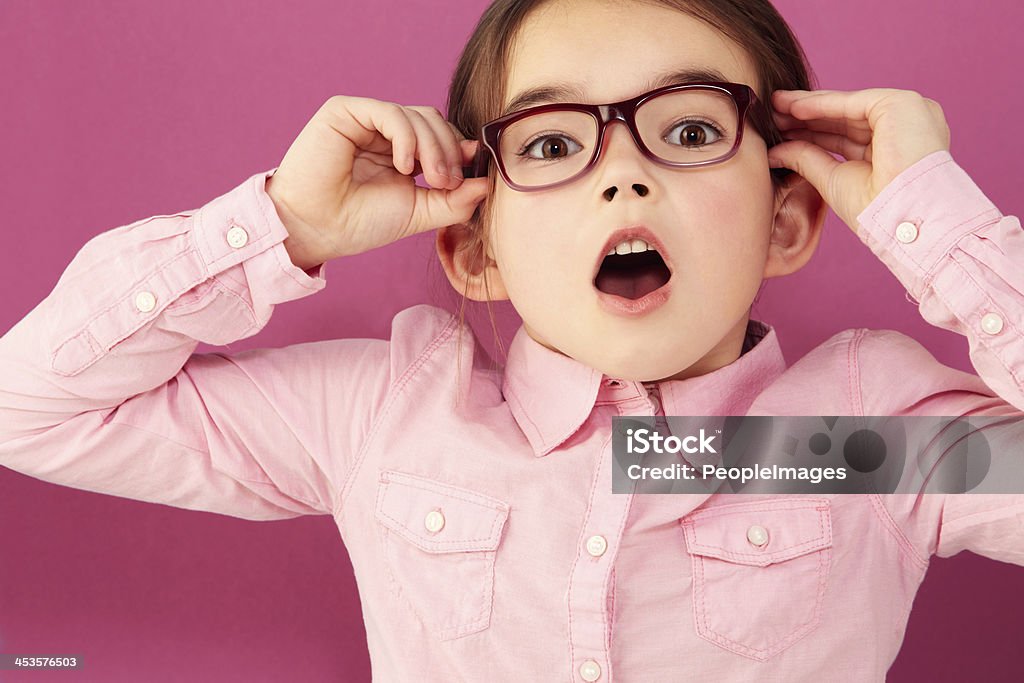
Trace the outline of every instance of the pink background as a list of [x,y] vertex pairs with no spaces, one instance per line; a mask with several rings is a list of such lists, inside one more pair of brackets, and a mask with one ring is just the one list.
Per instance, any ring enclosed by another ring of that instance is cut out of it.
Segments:
[[[0,331],[9,329],[48,293],[79,248],[94,234],[144,217],[198,207],[259,171],[274,167],[313,112],[333,93],[445,107],[446,86],[461,48],[487,2],[422,0],[320,0],[303,2],[170,0],[164,2],[5,0],[0,4],[0,142],[4,167],[0,189],[6,248],[0,251]],[[58,487],[0,468],[0,653],[84,655],[89,675],[0,672],[2,681],[86,680],[369,680],[369,666],[359,600],[348,557],[329,515],[262,524]],[[876,87],[913,89],[942,103],[952,131],[952,154],[1003,213],[1020,215],[1022,93],[1020,39],[1024,10],[1015,0],[992,0],[979,4],[938,0],[866,0],[844,3],[779,0],[777,5],[803,42],[822,88],[848,90]],[[1020,679],[1019,618],[1024,608],[1024,573],[1020,568],[964,553],[950,560],[935,560],[915,604],[905,643],[889,681]],[[965,339],[925,323],[894,278],[832,213],[818,255],[802,273],[766,284],[754,315],[775,325],[789,363],[840,329],[860,326],[897,329],[918,339],[947,365],[970,371]],[[452,309],[456,297],[439,269],[429,232],[328,266],[328,288],[320,295],[279,307],[265,330],[229,350],[341,337],[387,337],[393,313],[422,301]],[[499,307],[506,342],[519,322],[508,304]],[[473,326],[489,345],[485,315],[477,314]]]

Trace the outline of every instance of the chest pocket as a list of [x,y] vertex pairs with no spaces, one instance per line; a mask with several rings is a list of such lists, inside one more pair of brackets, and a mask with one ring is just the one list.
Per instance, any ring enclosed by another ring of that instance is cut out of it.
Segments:
[[823,599],[831,566],[832,542],[830,503],[827,499],[785,498],[723,505],[699,511],[681,520],[687,550],[692,559],[695,627],[700,636],[724,648],[759,661],[768,660],[814,630],[820,623]]
[[495,558],[509,510],[509,504],[483,494],[425,478],[392,470],[380,472],[375,512],[387,565],[396,588],[406,599],[418,618],[442,640],[457,638],[489,628],[492,610]]

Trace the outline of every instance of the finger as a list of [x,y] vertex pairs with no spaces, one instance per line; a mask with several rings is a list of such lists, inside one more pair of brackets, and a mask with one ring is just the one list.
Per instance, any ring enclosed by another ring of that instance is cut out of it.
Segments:
[[457,127],[453,122],[444,119],[446,124],[450,127],[453,133],[456,138],[460,143],[467,139]]
[[[837,120],[825,119],[799,118],[789,112],[799,93],[804,93],[808,91],[776,91],[772,98],[773,105],[772,116],[777,127],[782,131],[797,128],[809,128],[822,131],[843,134],[863,144],[869,142],[872,131],[871,127],[867,121],[863,119],[852,120],[845,117]],[[812,91],[816,92],[836,92],[834,91]]]
[[873,132],[865,126],[850,125],[844,121],[813,120],[805,122],[801,125],[786,128],[780,127],[779,132],[784,136],[788,133],[795,131],[806,131],[828,133],[842,136],[862,145],[868,145],[873,139]]
[[465,178],[480,177],[476,175],[479,171],[477,163],[477,159],[482,149],[482,143],[476,140],[465,140],[460,143],[460,147],[462,158],[462,173]]
[[856,121],[866,121],[873,131],[876,127],[878,118],[885,109],[885,103],[896,97],[905,97],[915,93],[891,89],[868,89],[850,92],[825,90],[811,91],[777,91],[772,95],[774,107],[783,114],[788,114],[800,120],[825,119]]
[[855,164],[867,162],[841,162],[835,159],[824,149],[810,142],[799,140],[793,140],[778,144],[768,151],[768,161],[774,168],[779,166],[791,169],[812,184],[827,203],[834,206],[834,201],[828,180],[832,175],[837,167],[845,163]]
[[417,142],[416,155],[424,172],[424,178],[432,187],[439,188],[453,187],[454,185],[448,173],[448,166],[443,149],[431,126],[419,112],[405,108],[406,115],[416,132],[416,138]]
[[805,122],[789,114],[781,112],[773,108],[772,113],[772,117],[777,127],[781,129],[801,127],[805,125]]
[[785,132],[782,137],[786,140],[794,139],[805,140],[834,153],[839,154],[849,160],[871,160],[866,157],[867,145],[858,143],[845,136],[831,133],[818,132],[805,129],[798,129]]
[[464,165],[470,163],[475,159],[480,146],[480,142],[476,140],[463,140],[459,143],[461,162]]
[[394,170],[393,156],[390,149],[385,153],[362,151],[359,155],[360,159],[366,160],[383,167]]
[[377,153],[390,153],[395,168],[405,174],[411,173],[414,167],[414,155],[416,146],[415,131],[399,105],[366,98],[343,96],[334,96],[328,100],[322,108],[328,115],[327,121],[331,127],[361,149]]
[[473,138],[467,139],[455,125],[448,121],[459,141],[460,161],[460,175],[472,177],[471,172],[475,170],[475,162],[482,145],[479,139]]
[[[370,161],[385,168],[394,169],[393,159],[391,154],[382,154],[376,153],[364,152],[360,154],[360,158]],[[414,164],[411,172],[407,173],[403,170],[402,173],[415,177],[420,175],[424,172],[418,160],[414,160]]]
[[453,183],[461,182],[462,177],[459,143],[451,126],[436,109],[431,107],[421,108],[417,107],[416,109],[433,129],[445,155],[448,175],[453,179]]
[[866,122],[849,121],[845,119],[836,121],[824,119],[817,119],[805,121],[786,115],[775,113],[773,117],[781,133],[793,130],[807,129],[838,134],[846,136],[860,144],[868,144],[873,136],[873,132]]
[[487,178],[471,178],[464,180],[453,190],[437,189],[430,189],[417,186],[415,190],[416,194],[415,209],[408,228],[414,233],[422,232],[456,224],[465,223],[471,218],[478,205],[489,193],[489,183]]
[[797,101],[812,96],[831,93],[844,92],[842,91],[820,89],[816,90],[774,90],[770,97],[773,108],[784,113],[789,113],[792,104]]
[[[423,173],[422,165],[416,160],[414,168],[413,177],[417,176]],[[475,147],[470,147],[471,151],[468,156],[469,156],[469,161],[472,161],[475,157]],[[463,152],[464,159],[466,156],[465,147],[463,147]],[[469,142],[463,142],[462,145],[473,144]]]

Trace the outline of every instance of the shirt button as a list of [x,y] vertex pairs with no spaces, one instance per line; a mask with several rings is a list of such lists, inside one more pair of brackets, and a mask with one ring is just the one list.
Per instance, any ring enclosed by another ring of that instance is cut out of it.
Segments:
[[895,235],[898,241],[905,244],[913,242],[918,236],[919,232],[917,227],[914,223],[908,222],[902,222],[897,226]]
[[440,531],[443,528],[445,521],[443,514],[437,510],[433,510],[428,512],[425,518],[424,523],[427,530],[433,533]]
[[140,291],[135,298],[135,307],[141,312],[147,312],[151,311],[155,308],[156,302],[155,296],[150,291]]
[[601,669],[598,663],[593,660],[587,660],[582,663],[579,669],[580,675],[584,681],[590,682],[597,681],[601,675]]
[[768,532],[762,525],[751,525],[747,532],[747,540],[753,545],[759,547],[765,545],[768,540]]
[[229,245],[234,248],[242,248],[248,241],[248,234],[244,229],[238,226],[234,226],[227,231],[226,238]]
[[994,313],[988,313],[982,318],[981,323],[982,329],[989,334],[997,334],[1003,329],[1003,321],[1001,317]]
[[595,557],[603,555],[607,548],[607,543],[605,538],[600,535],[594,535],[589,538],[586,543],[586,548],[589,554]]

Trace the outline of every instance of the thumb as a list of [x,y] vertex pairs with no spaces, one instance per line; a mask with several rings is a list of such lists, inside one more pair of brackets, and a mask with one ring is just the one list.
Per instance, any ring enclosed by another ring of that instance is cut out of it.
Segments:
[[842,165],[824,149],[813,143],[801,140],[794,140],[780,143],[770,148],[767,155],[770,167],[784,167],[792,170],[809,182],[828,203],[832,199],[829,195],[829,179],[837,167]]
[[489,179],[485,177],[466,179],[456,188],[451,190],[416,187],[416,201],[409,228],[412,234],[432,230],[445,226],[467,222],[472,216],[478,205],[489,193]]

